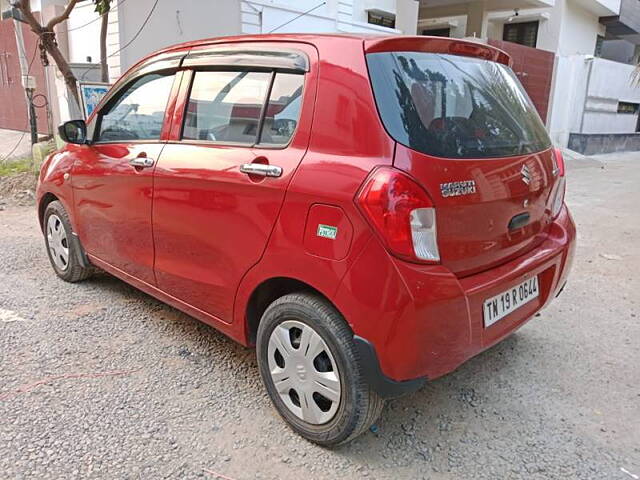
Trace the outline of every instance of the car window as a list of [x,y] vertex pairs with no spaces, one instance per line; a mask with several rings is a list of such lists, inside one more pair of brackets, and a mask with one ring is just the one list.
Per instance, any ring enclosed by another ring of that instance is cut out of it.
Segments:
[[386,52],[366,55],[378,110],[385,126],[393,138],[404,145],[424,153],[445,158],[487,158],[535,153],[549,148],[551,143],[544,126],[532,103],[511,69],[503,65],[483,59],[419,52]]
[[133,82],[108,110],[100,115],[99,130],[97,141],[103,142],[146,140],[156,140],[160,138],[166,107],[174,79],[174,74],[153,73],[139,78]]
[[261,138],[259,143],[263,145],[284,145],[288,144],[297,126],[300,114],[302,99],[302,93],[304,80],[304,76],[300,74],[277,73],[271,91],[268,107],[265,114],[264,124],[262,130]]
[[182,139],[203,140],[215,142],[255,144],[258,133],[258,126],[270,83],[272,73],[239,71],[232,72],[210,71],[196,71],[187,108]]

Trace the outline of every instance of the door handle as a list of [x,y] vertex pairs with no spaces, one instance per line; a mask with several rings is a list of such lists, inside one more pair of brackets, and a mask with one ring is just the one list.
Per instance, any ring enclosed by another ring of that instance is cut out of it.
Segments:
[[245,174],[252,175],[268,177],[280,177],[283,171],[281,167],[273,165],[267,165],[259,163],[250,163],[248,164],[242,164],[240,167],[240,171]]
[[145,156],[143,157],[138,157],[134,158],[129,161],[130,165],[131,165],[138,168],[145,168],[150,167],[154,165],[154,160]]

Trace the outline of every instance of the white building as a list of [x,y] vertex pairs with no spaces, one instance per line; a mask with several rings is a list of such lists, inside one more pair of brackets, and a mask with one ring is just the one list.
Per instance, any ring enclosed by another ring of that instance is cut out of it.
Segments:
[[[295,32],[355,32],[389,34],[415,34],[419,4],[417,0],[201,0],[115,0],[110,19],[109,34],[110,74],[112,81],[142,57],[160,48],[182,42],[214,37],[247,34],[264,34],[275,30],[280,33]],[[97,44],[99,22],[74,30],[96,16],[90,1],[78,5],[70,20],[70,51],[72,62],[82,62],[89,56],[97,62],[99,52]]]

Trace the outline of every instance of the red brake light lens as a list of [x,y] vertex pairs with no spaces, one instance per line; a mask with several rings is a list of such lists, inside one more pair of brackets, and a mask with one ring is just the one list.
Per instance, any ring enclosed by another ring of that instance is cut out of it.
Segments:
[[375,170],[365,182],[356,199],[358,205],[366,217],[381,237],[388,249],[395,255],[413,261],[439,261],[439,256],[436,239],[435,220],[435,212],[432,201],[424,189],[410,177],[393,168],[383,167]]
[[554,164],[554,168],[557,168],[558,173],[560,177],[564,177],[565,175],[565,165],[562,152],[560,148],[555,148],[553,152]]
[[551,211],[552,218],[556,218],[559,214],[564,203],[566,187],[565,169],[565,165],[561,149],[557,148],[553,150],[554,174],[558,175],[556,183],[552,192]]

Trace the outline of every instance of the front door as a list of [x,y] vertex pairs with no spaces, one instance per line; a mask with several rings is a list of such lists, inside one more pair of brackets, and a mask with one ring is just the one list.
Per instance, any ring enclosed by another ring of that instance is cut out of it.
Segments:
[[167,103],[175,76],[167,73],[152,73],[138,78],[123,88],[121,92],[100,111],[95,121],[94,141],[90,145],[81,147],[83,151],[74,165],[72,177],[76,218],[79,230],[78,234],[87,253],[136,278],[153,285],[155,281],[153,271],[154,252],[151,223],[153,184],[153,171],[164,146],[160,138]]
[[[306,74],[263,70],[236,69],[210,71],[202,70],[190,72],[192,84],[185,102],[182,134],[166,146],[155,172],[153,220],[156,254],[155,269],[158,287],[173,296],[225,322],[231,322],[234,297],[241,278],[261,257],[283,201],[286,188],[307,147],[312,111],[312,95],[305,84]],[[303,103],[310,106],[302,110]]]

